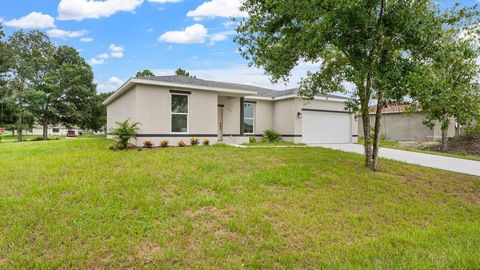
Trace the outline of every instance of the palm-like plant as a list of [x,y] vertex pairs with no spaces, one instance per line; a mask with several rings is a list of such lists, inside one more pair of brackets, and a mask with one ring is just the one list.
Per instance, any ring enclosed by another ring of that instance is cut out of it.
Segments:
[[115,140],[117,141],[117,149],[121,149],[121,150],[129,148],[128,147],[128,143],[132,137],[134,137],[139,128],[138,129],[139,122],[131,123],[130,123],[128,119],[127,120],[120,122],[116,122],[117,127],[112,130],[111,134],[115,136]]

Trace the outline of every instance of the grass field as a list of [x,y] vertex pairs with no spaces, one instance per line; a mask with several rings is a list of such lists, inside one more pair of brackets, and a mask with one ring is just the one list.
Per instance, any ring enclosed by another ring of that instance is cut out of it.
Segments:
[[480,178],[382,160],[380,172],[372,173],[361,167],[362,156],[318,148],[252,148],[244,149],[222,146],[176,148],[135,151],[108,151],[111,142],[101,139],[79,139],[54,141],[0,144],[0,269],[118,268],[265,269],[320,268],[355,269],[478,269],[480,262]]

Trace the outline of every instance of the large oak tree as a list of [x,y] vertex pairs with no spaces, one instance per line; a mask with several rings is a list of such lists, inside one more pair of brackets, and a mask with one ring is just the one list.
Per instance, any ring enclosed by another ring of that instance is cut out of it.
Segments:
[[[301,95],[307,98],[312,98],[319,93],[338,92],[344,91],[343,82],[350,82],[356,86],[349,107],[359,112],[363,120],[365,144],[365,166],[373,170],[378,169],[378,150],[381,113],[383,107],[388,103],[401,100],[409,94],[409,74],[417,72],[418,62],[431,60],[435,49],[435,41],[443,36],[444,24],[456,24],[475,15],[474,9],[453,10],[447,14],[441,14],[434,1],[398,0],[308,0],[302,1],[288,0],[265,1],[261,0],[245,0],[241,9],[248,13],[248,17],[240,21],[235,40],[240,46],[241,53],[254,66],[263,68],[273,81],[288,80],[291,70],[302,62],[311,62],[318,63],[320,67],[317,71],[307,73],[301,84]],[[377,105],[372,139],[369,117],[369,107],[375,101]]]

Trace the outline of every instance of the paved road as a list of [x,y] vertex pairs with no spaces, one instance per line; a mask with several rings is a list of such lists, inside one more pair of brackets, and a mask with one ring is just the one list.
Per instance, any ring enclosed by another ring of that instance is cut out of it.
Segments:
[[[480,161],[475,161],[457,158],[448,157],[444,156],[427,154],[401,150],[385,148],[380,148],[379,153],[380,157],[405,162],[407,163],[451,171],[473,175],[480,176]],[[364,154],[364,149],[362,145],[354,144],[310,144],[310,146],[317,146],[349,152]]]

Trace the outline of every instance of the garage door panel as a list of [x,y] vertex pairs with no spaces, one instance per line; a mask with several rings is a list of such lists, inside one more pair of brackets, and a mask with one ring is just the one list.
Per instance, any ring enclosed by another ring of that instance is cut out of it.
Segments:
[[317,111],[303,111],[302,116],[302,137],[304,143],[350,143],[351,130],[350,117],[349,113],[341,113]]

